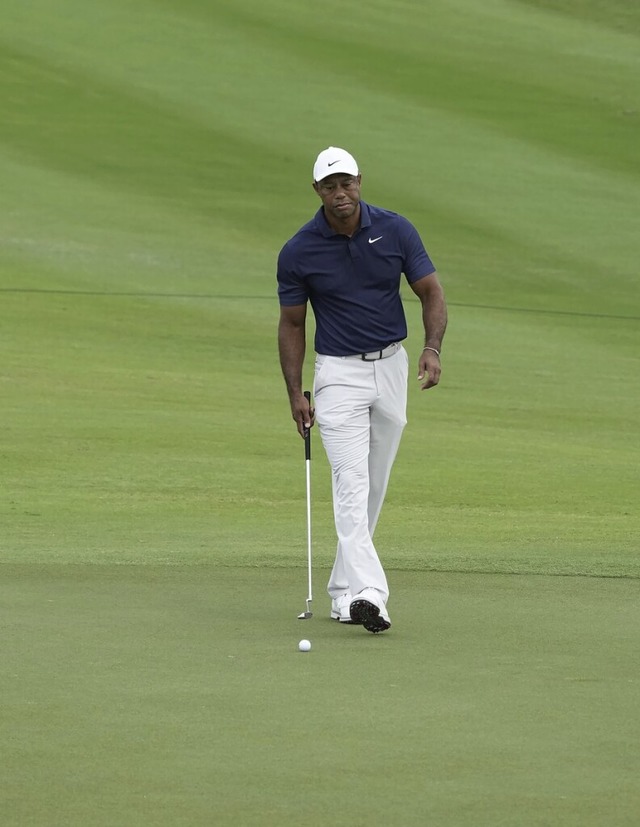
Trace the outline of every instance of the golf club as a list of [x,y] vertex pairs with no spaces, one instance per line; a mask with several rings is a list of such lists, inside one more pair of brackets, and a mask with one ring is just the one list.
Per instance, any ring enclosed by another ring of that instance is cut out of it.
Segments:
[[[307,535],[307,552],[308,574],[308,596],[306,602],[306,611],[298,615],[298,619],[310,619],[313,615],[311,610],[312,594],[312,556],[311,533],[311,489],[310,470],[311,448],[311,428],[305,430],[304,438],[305,450],[306,482]],[[311,395],[309,391],[305,391],[304,396],[310,404]]]

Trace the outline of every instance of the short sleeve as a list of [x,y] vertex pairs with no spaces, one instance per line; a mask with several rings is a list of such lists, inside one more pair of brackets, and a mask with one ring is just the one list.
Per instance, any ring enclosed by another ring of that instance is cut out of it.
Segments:
[[305,304],[308,299],[308,293],[303,279],[297,275],[293,266],[292,256],[288,245],[285,245],[278,256],[277,269],[278,297],[281,306],[293,306]]
[[409,283],[414,282],[427,275],[433,273],[436,269],[427,252],[416,228],[406,218],[400,217],[400,233],[402,241],[403,257],[403,271]]

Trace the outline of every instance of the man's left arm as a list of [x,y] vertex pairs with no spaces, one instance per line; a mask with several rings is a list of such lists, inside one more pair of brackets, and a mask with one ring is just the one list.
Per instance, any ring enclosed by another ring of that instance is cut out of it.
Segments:
[[422,303],[422,316],[425,334],[425,347],[419,358],[418,380],[423,382],[422,389],[428,389],[438,384],[441,373],[440,353],[447,324],[447,308],[443,289],[435,272],[414,281],[409,284]]

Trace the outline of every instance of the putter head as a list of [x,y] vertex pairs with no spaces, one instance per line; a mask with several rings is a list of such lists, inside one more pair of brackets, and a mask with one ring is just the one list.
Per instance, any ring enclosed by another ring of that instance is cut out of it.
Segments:
[[312,618],[313,614],[310,607],[311,601],[312,600],[308,599],[306,601],[306,611],[298,615],[298,619],[307,619]]

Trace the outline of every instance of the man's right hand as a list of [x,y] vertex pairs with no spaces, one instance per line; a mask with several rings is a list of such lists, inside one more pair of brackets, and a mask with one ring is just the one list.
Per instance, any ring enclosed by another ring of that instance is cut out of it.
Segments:
[[301,437],[305,438],[309,429],[315,424],[315,410],[310,404],[303,394],[299,394],[292,398],[291,405],[292,416],[297,425],[297,429]]

